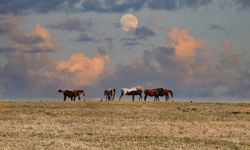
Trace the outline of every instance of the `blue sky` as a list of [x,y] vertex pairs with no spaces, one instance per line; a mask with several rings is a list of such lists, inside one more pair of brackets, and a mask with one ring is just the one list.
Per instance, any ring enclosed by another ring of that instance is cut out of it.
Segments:
[[[249,59],[250,37],[250,1],[246,0],[135,0],[129,1],[121,0],[5,0],[0,2],[0,98],[54,98],[59,97],[56,89],[85,89],[89,98],[102,97],[104,89],[113,87],[117,89],[124,87],[132,87],[139,84],[146,88],[166,87],[172,89],[177,97],[240,97],[245,98],[249,97],[250,79],[250,63]],[[132,34],[124,31],[120,24],[120,18],[127,13],[131,13],[137,17],[139,24]]]

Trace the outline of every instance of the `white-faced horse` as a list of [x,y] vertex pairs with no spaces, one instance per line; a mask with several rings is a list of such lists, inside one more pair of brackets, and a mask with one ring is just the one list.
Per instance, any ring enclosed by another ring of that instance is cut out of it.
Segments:
[[127,88],[122,88],[121,90],[121,94],[119,98],[119,102],[120,101],[122,97],[128,95],[132,95],[132,101],[134,101],[134,97],[135,95],[139,95],[139,101],[142,100],[143,87],[141,86],[135,86],[137,87],[133,87],[129,89]]

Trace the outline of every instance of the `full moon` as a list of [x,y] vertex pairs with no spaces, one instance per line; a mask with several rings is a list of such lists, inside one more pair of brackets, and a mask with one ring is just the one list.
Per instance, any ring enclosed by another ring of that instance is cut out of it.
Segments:
[[126,14],[122,16],[120,20],[120,24],[121,24],[123,30],[127,32],[132,32],[136,29],[138,25],[138,21],[136,17],[132,14]]

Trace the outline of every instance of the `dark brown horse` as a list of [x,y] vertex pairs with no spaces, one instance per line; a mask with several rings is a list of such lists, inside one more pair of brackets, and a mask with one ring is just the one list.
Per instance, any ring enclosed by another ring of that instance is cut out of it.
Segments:
[[169,99],[169,93],[173,99],[173,94],[172,90],[168,89],[160,88],[156,88],[158,89],[148,89],[144,90],[145,97],[144,95],[144,101],[146,101],[147,96],[151,96],[152,98],[154,95],[154,101],[159,101],[159,97],[161,96],[165,96],[165,100],[168,101]]
[[[159,96],[165,96],[165,101],[168,101],[169,100],[169,98],[171,96],[171,98],[173,98],[173,91],[169,89],[165,88],[163,89],[163,93],[160,93],[160,95]],[[171,95],[169,96],[169,95]]]
[[104,96],[106,96],[106,100],[114,100],[114,98],[116,93],[116,89],[106,89],[104,92]]
[[155,101],[159,100],[159,96],[163,94],[164,90],[163,88],[157,88],[155,89],[145,89],[144,92],[145,97],[144,95],[144,101],[146,101],[147,96],[154,97],[154,101]]
[[81,95],[85,96],[85,94],[84,90],[63,90],[59,89],[58,91],[59,93],[63,93],[64,97],[64,101],[66,101],[67,96],[68,97],[72,100],[70,101],[75,101],[75,100],[77,96],[79,101],[81,99],[80,95],[83,94]]

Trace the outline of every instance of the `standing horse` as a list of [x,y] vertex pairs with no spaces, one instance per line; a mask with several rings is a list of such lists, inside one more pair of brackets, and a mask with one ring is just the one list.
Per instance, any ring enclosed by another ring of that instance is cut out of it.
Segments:
[[145,97],[144,95],[144,101],[146,101],[147,96],[149,96],[153,97],[154,95],[154,101],[159,101],[159,96],[163,94],[164,90],[163,88],[159,88],[155,89],[145,89],[144,92]]
[[[75,98],[78,97],[78,100],[82,100],[81,99],[80,95],[82,94],[82,96],[85,96],[85,91],[83,90],[73,90],[73,91],[75,94]],[[74,98],[74,100],[75,100],[75,99]],[[84,98],[84,100],[85,100],[85,99]]]
[[137,87],[133,87],[129,89],[127,88],[122,88],[121,90],[121,94],[119,98],[119,102],[120,101],[122,97],[128,95],[132,95],[132,101],[134,101],[134,97],[135,95],[139,95],[139,101],[142,100],[143,87],[141,86],[135,86]]
[[159,88],[155,89],[148,89],[144,90],[144,95],[145,93],[144,100],[146,101],[147,96],[154,96],[154,101],[159,101],[159,97],[161,96],[165,96],[165,101],[168,101],[169,99],[169,93],[170,95],[173,99],[173,91],[169,89]]
[[115,95],[116,91],[116,89],[113,89],[109,88],[111,89],[106,89],[104,92],[104,96],[106,96],[106,100],[114,100]]
[[163,89],[163,93],[162,93],[158,96],[165,96],[165,101],[168,101],[169,99],[169,93],[170,95],[173,99],[173,91],[169,89],[165,88],[167,89]]
[[67,96],[68,97],[72,100],[70,101],[75,101],[75,99],[77,96],[79,101],[81,98],[80,97],[81,93],[84,97],[85,95],[85,94],[84,90],[72,90],[74,91],[70,90],[63,90],[59,89],[58,91],[59,93],[63,93],[64,97],[64,101],[66,101]]

